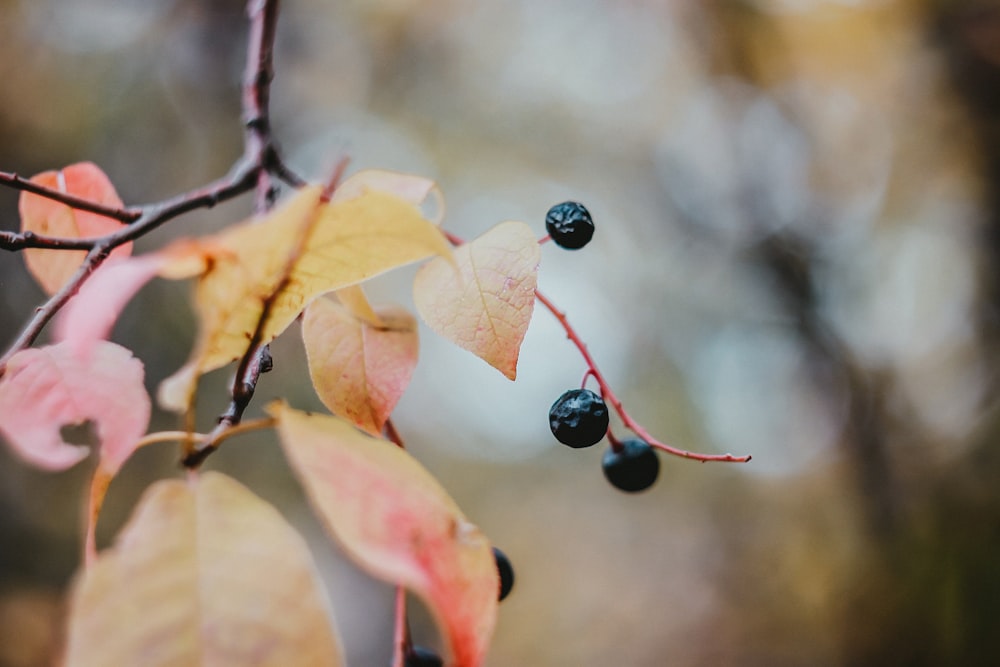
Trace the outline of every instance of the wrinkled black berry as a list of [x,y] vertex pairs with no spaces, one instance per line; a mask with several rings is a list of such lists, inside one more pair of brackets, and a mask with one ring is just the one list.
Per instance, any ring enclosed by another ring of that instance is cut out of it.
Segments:
[[583,205],[577,202],[567,201],[551,207],[547,213],[545,221],[547,231],[553,241],[562,248],[573,250],[582,248],[589,243],[594,233],[595,227],[589,212]]
[[407,654],[405,658],[404,667],[443,667],[443,659],[433,651],[425,647],[419,646],[412,646]]
[[603,399],[589,389],[574,389],[566,392],[552,405],[549,415],[551,432],[560,442],[574,448],[590,447],[600,441],[606,433],[609,425],[609,412]]
[[493,547],[493,553],[495,558],[500,580],[498,600],[503,601],[509,594],[514,584],[514,571],[511,563],[506,555],[498,547]]
[[659,469],[659,459],[654,449],[647,443],[640,439],[630,439],[622,442],[622,449],[616,452],[613,448],[606,451],[603,456],[602,467],[605,476],[612,485],[625,492],[637,492],[642,491],[652,486],[658,477]]

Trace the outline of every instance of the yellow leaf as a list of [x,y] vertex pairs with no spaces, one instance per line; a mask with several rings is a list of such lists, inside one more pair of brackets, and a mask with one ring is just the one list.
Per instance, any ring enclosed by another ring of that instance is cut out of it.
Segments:
[[454,251],[454,259],[458,272],[446,261],[433,260],[419,269],[414,284],[414,301],[420,315],[434,331],[475,354],[499,370],[511,380],[515,379],[519,351],[533,311],[538,268],[541,254],[536,238],[528,226],[520,222],[504,222]]
[[301,479],[315,510],[349,555],[374,576],[411,589],[422,598],[437,620],[456,667],[476,667],[483,662],[496,619],[499,578],[491,546],[481,531],[467,520],[445,490],[413,457],[387,440],[369,437],[338,417],[302,413],[277,402],[268,409],[277,419],[282,445],[297,476]]
[[356,318],[376,327],[381,327],[385,325],[380,319],[372,306],[368,300],[361,285],[353,285],[334,292],[338,300],[350,314]]
[[382,325],[377,327],[356,318],[342,305],[321,298],[312,302],[304,313],[302,331],[311,378],[318,395],[326,407],[371,434],[378,435],[407,386],[417,361],[418,341],[415,319],[404,309],[397,307],[379,309],[377,316]]
[[409,174],[384,170],[365,170],[351,176],[338,186],[333,195],[334,202],[355,197],[369,190],[374,190],[392,194],[417,206],[425,205],[431,210],[424,215],[435,224],[440,224],[445,214],[444,198],[443,194],[435,182],[429,179]]
[[338,640],[332,628],[327,600],[304,541],[274,509],[234,481],[217,473],[208,473],[189,484],[176,480],[160,481],[146,492],[113,548],[102,553],[96,562],[79,575],[71,595],[66,667],[158,666],[177,665],[210,667],[312,665],[325,667],[343,664]]
[[180,411],[188,408],[198,376],[242,357],[260,323],[259,343],[267,343],[283,331],[313,299],[323,293],[353,285],[391,269],[435,254],[450,255],[450,245],[438,229],[412,204],[394,195],[369,189],[352,198],[326,204],[320,203],[320,188],[305,187],[283,205],[259,221],[248,222],[198,242],[207,258],[205,271],[196,288],[196,306],[200,321],[199,339],[188,363],[160,387],[159,398],[164,407]]

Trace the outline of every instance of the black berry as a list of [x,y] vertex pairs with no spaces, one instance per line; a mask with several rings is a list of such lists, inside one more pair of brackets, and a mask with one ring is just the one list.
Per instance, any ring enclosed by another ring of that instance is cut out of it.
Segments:
[[405,658],[404,667],[443,667],[443,660],[433,651],[425,647],[413,645],[407,653]]
[[589,389],[574,389],[566,392],[552,405],[549,415],[551,432],[560,442],[571,447],[580,448],[592,446],[601,440],[606,434],[609,424],[609,412],[603,399]]
[[547,231],[553,241],[562,248],[573,250],[582,248],[589,243],[594,233],[595,227],[589,212],[583,205],[577,202],[567,201],[551,207],[547,213],[545,221]]
[[514,584],[514,571],[511,563],[505,554],[497,547],[493,547],[493,553],[495,558],[500,580],[498,600],[503,601],[509,594]]
[[622,442],[620,451],[616,452],[613,448],[606,451],[602,460],[602,467],[605,476],[612,485],[625,492],[637,492],[642,491],[652,486],[658,477],[659,469],[659,459],[654,449],[647,443],[640,439],[630,439]]

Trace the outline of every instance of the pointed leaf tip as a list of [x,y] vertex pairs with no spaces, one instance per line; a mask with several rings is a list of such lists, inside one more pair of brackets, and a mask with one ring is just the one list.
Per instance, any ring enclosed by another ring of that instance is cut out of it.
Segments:
[[440,484],[410,455],[389,441],[363,434],[341,418],[324,415],[310,415],[276,402],[267,409],[277,420],[282,445],[296,475],[302,480],[312,505],[334,537],[357,562],[372,575],[414,591],[423,599],[437,620],[447,644],[455,667],[476,667],[482,665],[496,620],[499,580],[491,545],[479,529],[468,521]]
[[504,222],[454,251],[454,259],[458,269],[437,257],[418,271],[413,287],[414,299],[418,311],[426,323],[437,333],[475,354],[500,371],[511,380],[515,379],[520,348],[533,312],[538,268],[541,255],[536,238],[528,226],[520,222]]

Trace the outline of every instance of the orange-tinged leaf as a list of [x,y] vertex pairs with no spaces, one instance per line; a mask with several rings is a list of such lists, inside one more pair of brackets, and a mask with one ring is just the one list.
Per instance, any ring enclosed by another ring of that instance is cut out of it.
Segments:
[[[102,236],[116,231],[125,225],[118,220],[79,210],[33,193],[22,192],[19,201],[22,232],[28,231],[42,235],[69,238],[85,238]],[[108,177],[94,163],[84,162],[68,166],[60,171],[46,171],[29,179],[34,183],[107,206],[119,208],[123,205]],[[25,260],[30,272],[46,293],[51,295],[58,291],[81,265],[87,252],[32,248],[24,251]],[[133,244],[126,243],[112,250],[111,256],[129,256]]]
[[72,590],[66,656],[66,667],[108,667],[113,665],[172,666],[334,666],[342,664],[339,643],[331,625],[327,601],[305,542],[284,520],[276,510],[236,482],[218,473],[207,473],[189,483],[176,480],[159,481],[146,492],[114,545],[80,574]]
[[434,224],[422,217],[414,205],[394,195],[369,189],[350,199],[321,205],[319,188],[306,187],[265,218],[238,225],[200,243],[212,255],[196,289],[196,304],[201,324],[199,340],[189,362],[160,387],[159,398],[164,407],[181,411],[189,406],[198,376],[242,357],[263,316],[266,303],[268,311],[261,328],[260,343],[267,343],[283,331],[315,296],[361,282],[386,271],[436,254],[450,255],[450,245]]
[[359,565],[378,578],[409,588],[422,598],[438,622],[456,667],[474,667],[482,664],[496,620],[499,579],[490,544],[478,528],[469,522],[438,482],[411,456],[389,441],[365,435],[338,417],[305,414],[278,402],[268,409],[276,417],[283,447],[296,475],[302,480],[312,504],[328,528]]
[[67,342],[50,346],[22,350],[9,359],[6,372],[0,381],[0,431],[20,456],[38,467],[51,470],[64,470],[87,456],[87,448],[66,443],[60,433],[62,426],[92,421],[101,443],[100,467],[114,473],[128,457],[147,428],[150,414],[150,402],[143,383],[144,372],[142,364],[126,349],[109,342],[97,343],[86,358],[81,358]]
[[541,254],[538,244],[530,228],[522,222],[504,222],[455,250],[454,257],[458,272],[449,262],[434,260],[421,267],[414,282],[414,299],[419,314],[434,331],[475,354],[499,370],[511,380],[515,379],[519,351],[533,311],[538,268]]
[[311,379],[318,395],[326,407],[367,432],[378,435],[408,384],[417,361],[418,341],[415,319],[405,309],[397,307],[381,308],[377,313],[381,326],[377,327],[356,318],[342,305],[321,297],[310,304],[304,314],[302,330]]

